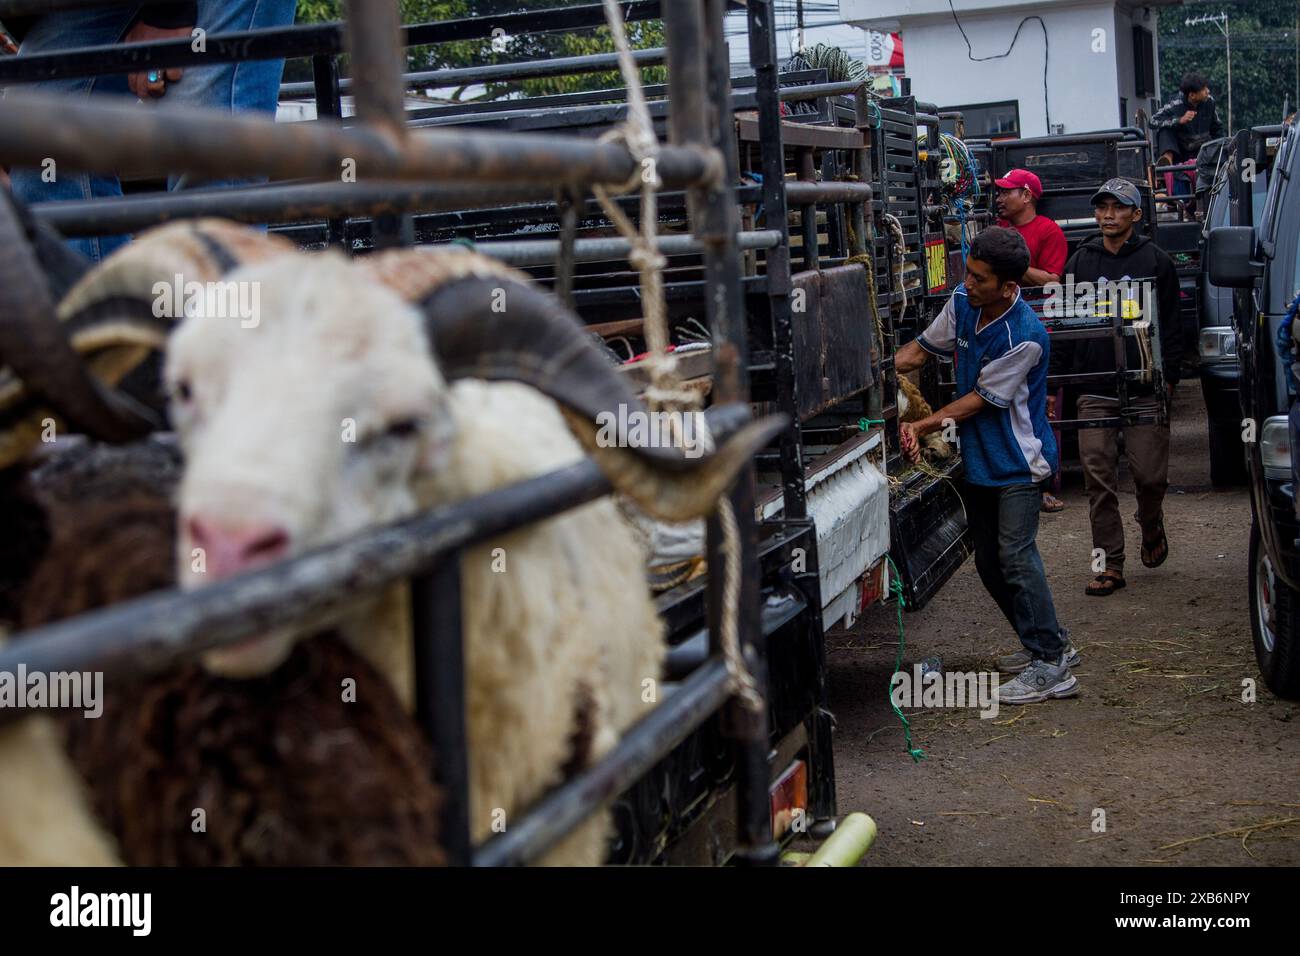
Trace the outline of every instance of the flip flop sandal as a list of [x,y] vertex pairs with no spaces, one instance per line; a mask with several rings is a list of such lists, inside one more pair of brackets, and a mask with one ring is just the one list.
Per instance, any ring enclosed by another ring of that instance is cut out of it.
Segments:
[[1041,510],[1044,513],[1058,513],[1064,510],[1066,506],[1064,502],[1052,495],[1048,494],[1044,494],[1042,499]]
[[[1148,568],[1156,568],[1163,564],[1169,555],[1168,542],[1162,522],[1159,528],[1159,538],[1151,548],[1144,543],[1141,549],[1141,559],[1144,566]],[[1151,555],[1156,551],[1163,549],[1158,559],[1152,559]]]
[[[1105,597],[1126,586],[1126,582],[1124,578],[1102,573],[1096,576],[1085,589],[1085,594],[1089,596]],[[1101,585],[1096,588],[1092,585]]]

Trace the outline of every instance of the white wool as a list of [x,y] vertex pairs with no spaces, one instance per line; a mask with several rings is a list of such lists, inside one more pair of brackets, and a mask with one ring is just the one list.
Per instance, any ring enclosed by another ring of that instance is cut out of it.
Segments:
[[[0,728],[0,867],[25,866],[121,866],[114,839],[102,828],[93,811],[85,786],[65,751],[62,732],[48,716],[29,716]],[[0,633],[0,648],[6,644],[6,636]]]
[[65,754],[61,734],[50,718],[36,715],[0,729],[0,833],[0,866],[120,866],[113,840],[96,821],[84,785]]

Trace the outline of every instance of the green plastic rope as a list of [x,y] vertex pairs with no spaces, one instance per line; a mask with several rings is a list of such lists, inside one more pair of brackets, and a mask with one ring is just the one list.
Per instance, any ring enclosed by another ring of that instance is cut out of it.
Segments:
[[[898,632],[899,638],[895,667],[890,679],[891,687],[894,674],[900,673],[905,646],[905,637],[902,617],[905,604],[903,581],[891,557],[885,555],[892,572],[890,588],[896,599]],[[891,708],[897,715],[903,726],[907,753],[911,756],[915,763],[927,757],[923,750],[913,744],[909,720],[894,702],[892,695],[887,687],[887,696]]]
[[476,246],[473,240],[462,237],[458,237],[451,240],[449,244],[452,245],[460,245],[471,251],[475,250]]
[[876,420],[865,418],[863,418],[858,421],[857,425],[861,431],[867,431],[873,425],[885,426],[885,420]]
[[868,104],[875,112],[875,123],[870,128],[874,130],[880,129],[883,124],[883,115],[881,109],[874,99],[869,99]]

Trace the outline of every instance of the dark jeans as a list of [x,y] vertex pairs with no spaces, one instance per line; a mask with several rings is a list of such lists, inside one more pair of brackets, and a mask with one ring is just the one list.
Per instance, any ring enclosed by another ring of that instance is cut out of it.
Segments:
[[969,527],[973,537],[976,568],[986,589],[998,605],[1032,657],[1056,661],[1063,649],[1060,628],[1036,540],[1042,494],[1035,483],[993,488],[965,483],[962,490]]

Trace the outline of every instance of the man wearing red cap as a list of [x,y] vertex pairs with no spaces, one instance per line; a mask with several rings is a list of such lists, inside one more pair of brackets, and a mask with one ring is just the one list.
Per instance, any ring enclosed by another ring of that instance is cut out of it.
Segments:
[[1060,281],[1067,256],[1067,243],[1063,231],[1052,219],[1036,215],[1036,204],[1042,195],[1043,189],[1039,176],[1024,169],[1013,169],[1002,178],[994,181],[998,190],[996,200],[1000,217],[996,225],[1017,229],[1030,250],[1030,267],[1020,283],[1025,286],[1038,286]]
[[[1044,192],[1038,175],[1023,169],[1012,169],[1003,177],[994,181],[997,191],[996,201],[1000,218],[996,225],[1015,229],[1025,241],[1030,253],[1030,266],[1020,281],[1022,286],[1040,286],[1061,280],[1067,257],[1067,242],[1062,229],[1050,218],[1036,214],[1036,204]],[[1042,511],[1054,514],[1064,509],[1065,504],[1048,489],[1045,484],[1042,494]],[[1048,414],[1050,419],[1056,419],[1055,394],[1048,393]],[[1056,481],[1054,475],[1048,482]]]

